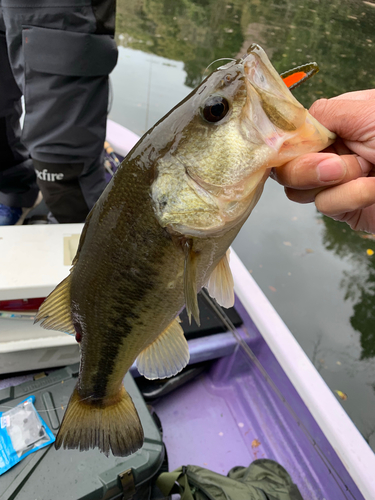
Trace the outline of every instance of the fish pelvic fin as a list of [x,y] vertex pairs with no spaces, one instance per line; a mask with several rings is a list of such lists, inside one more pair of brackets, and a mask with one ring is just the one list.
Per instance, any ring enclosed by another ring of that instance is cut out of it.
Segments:
[[34,323],[41,321],[41,326],[46,329],[57,330],[74,335],[76,333],[73,324],[71,314],[71,296],[70,292],[71,284],[71,274],[61,282],[47,297],[40,307],[35,319]]
[[187,364],[190,358],[189,350],[187,342],[184,336],[183,331],[177,317],[169,326],[169,327],[160,334],[155,341],[140,353],[137,359],[136,363],[139,373],[149,379],[167,378],[175,375],[183,369]]
[[200,326],[199,309],[197,295],[197,261],[198,257],[196,253],[193,249],[193,240],[187,240],[184,245],[185,258],[184,273],[184,290],[186,309],[190,325],[191,323],[191,317],[193,316],[198,326]]
[[100,403],[81,398],[76,387],[71,397],[55,442],[55,448],[76,449],[83,451],[98,447],[107,457],[111,451],[114,456],[127,456],[137,451],[143,444],[144,434],[137,411],[130,396],[122,385],[119,395],[109,400],[101,400]]
[[226,308],[232,307],[234,304],[234,282],[229,263],[230,248],[212,272],[206,287],[211,297],[215,298],[220,305]]

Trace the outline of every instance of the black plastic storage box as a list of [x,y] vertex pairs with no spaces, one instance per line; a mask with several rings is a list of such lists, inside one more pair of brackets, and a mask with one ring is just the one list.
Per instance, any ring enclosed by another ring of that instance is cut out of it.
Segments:
[[[160,433],[131,375],[127,374],[124,381],[126,389],[130,394],[137,409],[144,430],[145,438],[143,447],[134,454],[124,458],[111,455],[107,457],[97,449],[84,452],[76,450],[61,450],[56,451],[53,444],[31,454],[0,477],[0,499],[5,500],[82,500],[145,499],[149,498],[152,480],[157,474],[163,462],[164,456],[164,447]],[[12,407],[31,395],[35,396],[35,407],[51,430],[56,435],[67,404],[77,381],[79,363],[53,372],[43,378],[0,390],[0,404]]]

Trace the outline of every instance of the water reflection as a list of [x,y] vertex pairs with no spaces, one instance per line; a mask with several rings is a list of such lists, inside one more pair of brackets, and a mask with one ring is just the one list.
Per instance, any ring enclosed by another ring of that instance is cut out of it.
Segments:
[[294,1],[260,0],[143,0],[128,0],[118,3],[117,24],[117,37],[120,45],[155,54],[172,60],[183,61],[187,86],[194,87],[201,81],[208,63],[222,57],[238,57],[244,54],[249,44],[255,42],[260,43],[267,52],[274,65],[280,72],[297,65],[313,60],[318,61],[322,72],[312,83],[305,85],[296,91],[296,96],[307,106],[321,96],[329,97],[348,91],[375,86],[375,72],[369,71],[368,62],[372,61],[375,42],[374,28],[375,8],[362,1],[336,0],[329,2],[317,0]]
[[345,300],[350,300],[354,303],[353,310],[353,314],[349,320],[353,328],[360,333],[360,342],[362,350],[360,359],[375,357],[375,261],[372,252],[375,252],[375,245],[374,236],[356,232],[349,230],[347,225],[333,220],[327,217],[322,216],[325,228],[323,239],[323,243],[328,250],[332,251],[341,258],[345,258],[350,260],[352,264],[352,270],[348,271],[344,271],[344,277],[341,282],[341,286],[345,291]]
[[174,60],[183,61],[186,74],[185,84],[190,87],[195,87],[201,80],[208,63],[222,57],[234,57],[240,49],[244,41],[243,18],[248,10],[250,3],[246,0],[231,2],[224,0],[132,0],[119,3],[117,11],[117,31],[120,44]]

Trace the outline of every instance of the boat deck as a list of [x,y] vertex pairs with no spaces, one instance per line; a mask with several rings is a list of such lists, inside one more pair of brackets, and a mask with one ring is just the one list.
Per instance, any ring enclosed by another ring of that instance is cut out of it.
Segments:
[[231,355],[214,362],[210,369],[191,382],[154,404],[155,409],[162,423],[169,461],[169,469],[172,470],[182,465],[193,464],[208,468],[222,474],[227,474],[232,467],[240,465],[247,466],[255,459],[264,458],[274,459],[286,468],[305,500],[342,499],[363,499],[361,494],[337,455],[321,431],[307,408],[292,385],[252,321],[237,300],[236,308],[245,320],[244,327],[239,330],[261,364],[267,367],[267,373],[273,382],[266,380],[264,374],[247,356],[239,345]]

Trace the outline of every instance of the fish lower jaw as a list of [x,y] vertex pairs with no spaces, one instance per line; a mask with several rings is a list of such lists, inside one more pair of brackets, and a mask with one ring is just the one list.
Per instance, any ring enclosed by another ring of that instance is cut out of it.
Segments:
[[274,160],[270,162],[269,167],[278,167],[304,154],[322,151],[334,142],[336,136],[313,118],[314,122],[307,119],[303,125],[293,133],[288,133],[272,137],[266,139],[268,145],[275,150]]

